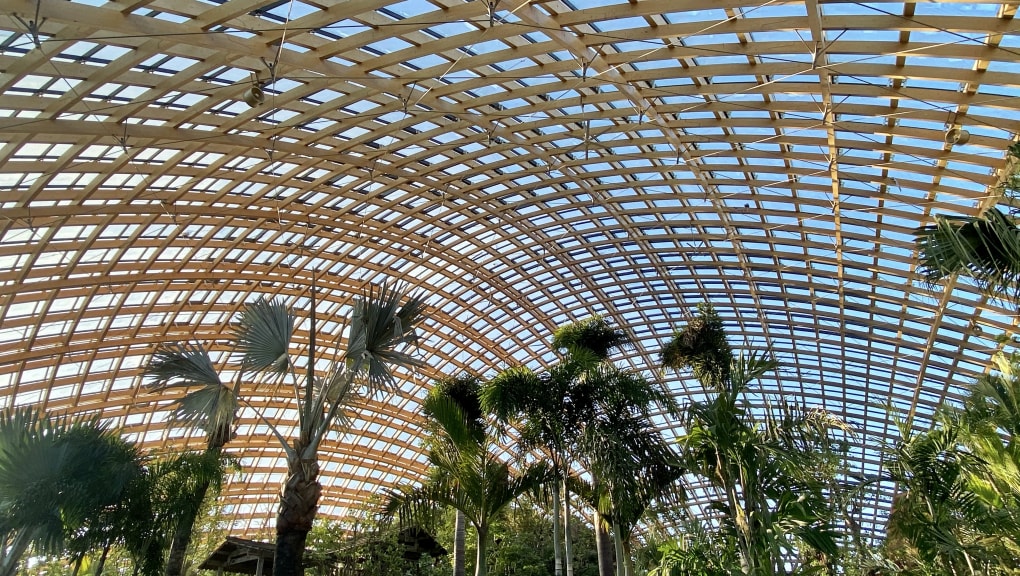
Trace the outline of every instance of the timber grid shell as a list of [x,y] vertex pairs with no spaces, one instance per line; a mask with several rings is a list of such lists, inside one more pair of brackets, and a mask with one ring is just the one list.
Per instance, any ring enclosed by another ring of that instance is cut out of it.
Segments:
[[[141,370],[159,341],[199,340],[225,361],[224,335],[241,304],[257,295],[283,298],[305,318],[313,273],[320,290],[319,318],[339,313],[368,284],[397,278],[428,294],[430,320],[421,331],[418,353],[427,366],[401,377],[395,395],[371,399],[349,434],[328,439],[323,448],[323,516],[341,517],[372,494],[424,472],[416,410],[423,388],[436,376],[466,370],[486,375],[521,361],[540,368],[554,327],[599,312],[631,331],[637,342],[619,361],[640,370],[655,366],[660,345],[703,299],[716,304],[735,346],[773,350],[783,368],[760,384],[764,393],[823,407],[853,424],[858,433],[846,457],[866,474],[878,471],[881,444],[895,435],[887,406],[922,430],[940,403],[957,400],[998,346],[993,336],[1015,327],[1015,313],[961,278],[929,291],[918,271],[912,231],[940,214],[975,215],[1001,201],[1000,183],[1010,167],[1004,152],[1020,130],[1020,42],[1015,3],[691,0],[284,0],[4,0],[0,12],[0,394],[3,405],[38,405],[53,411],[97,412],[148,448],[201,446],[203,439],[167,425],[167,409],[139,388]],[[242,411],[239,435],[230,445],[245,469],[226,483],[221,501],[237,536],[271,526],[285,463],[275,441],[249,411]],[[251,398],[285,428],[295,409],[281,391],[262,387]],[[892,487],[879,486],[861,520],[866,529],[883,523]],[[662,379],[681,401],[699,392],[697,383],[670,375]],[[325,323],[320,341],[328,358],[341,337],[339,325]]]

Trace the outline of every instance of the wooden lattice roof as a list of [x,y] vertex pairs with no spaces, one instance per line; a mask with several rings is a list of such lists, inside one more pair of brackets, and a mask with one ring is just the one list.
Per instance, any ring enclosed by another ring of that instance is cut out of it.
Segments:
[[[141,368],[158,342],[194,338],[223,353],[225,329],[242,303],[260,294],[283,297],[303,312],[313,273],[325,293],[319,315],[335,313],[368,283],[399,278],[430,293],[431,319],[420,342],[427,369],[404,376],[400,392],[372,403],[350,433],[325,445],[323,515],[340,516],[383,486],[418,476],[425,467],[417,439],[417,400],[431,377],[466,369],[488,376],[510,363],[548,363],[548,336],[558,324],[601,312],[629,329],[638,341],[624,362],[642,370],[655,365],[660,344],[699,301],[712,300],[727,322],[734,342],[772,349],[783,366],[761,389],[826,408],[854,423],[861,435],[848,458],[869,473],[880,466],[879,444],[892,435],[887,405],[923,429],[938,404],[958,397],[997,346],[992,336],[1015,326],[1016,316],[962,280],[933,294],[920,283],[911,231],[941,213],[973,215],[997,202],[1005,149],[1020,131],[1017,3],[688,0],[285,0],[4,0],[0,12],[0,394],[2,404],[38,404],[55,411],[99,412],[150,448],[202,442],[167,425],[165,405],[139,390]],[[233,449],[245,465],[244,475],[228,482],[222,498],[237,535],[271,524],[285,463],[264,428],[247,412]],[[283,423],[293,407],[264,388],[254,401]],[[891,495],[882,486],[862,521],[881,524]],[[663,377],[681,399],[699,393],[694,382]],[[252,108],[243,95],[257,83],[265,100]],[[967,130],[969,141],[946,142],[949,129]],[[326,326],[326,345],[340,338],[335,326]]]

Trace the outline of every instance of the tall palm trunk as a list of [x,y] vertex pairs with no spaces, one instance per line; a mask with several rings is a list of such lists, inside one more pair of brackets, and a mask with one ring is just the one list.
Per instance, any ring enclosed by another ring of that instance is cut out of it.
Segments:
[[20,528],[6,550],[0,550],[0,576],[14,576],[17,570],[19,561],[31,543],[32,531],[27,528]]
[[487,561],[486,563],[488,540],[488,526],[476,526],[477,540],[477,550],[476,559],[475,576],[487,576]]
[[556,471],[556,476],[553,480],[552,492],[553,504],[553,536],[554,558],[554,572],[555,576],[563,576],[563,556],[560,541],[562,526],[560,514],[560,489],[559,478],[560,470],[558,465],[554,463]]
[[194,527],[201,505],[205,498],[211,483],[207,481],[197,484],[187,510],[183,511],[179,523],[174,531],[165,569],[165,576],[182,576],[183,568]]
[[110,546],[108,543],[103,549],[101,555],[94,572],[94,576],[101,576],[105,567],[108,556],[110,550]]
[[616,572],[617,576],[624,576],[624,568],[626,561],[624,550],[622,537],[619,522],[614,519],[613,522],[613,534],[616,556]]
[[465,555],[466,533],[466,519],[463,511],[457,510],[455,518],[455,532],[453,562],[453,572],[454,576],[465,576]]
[[563,504],[564,526],[564,554],[565,560],[566,576],[573,576],[573,559],[572,548],[571,525],[570,521],[571,519],[570,494],[566,484],[566,472],[563,477]]
[[601,514],[596,510],[594,516],[594,522],[596,530],[596,545],[599,569],[599,576],[614,576],[614,562],[611,538]]
[[273,570],[274,576],[303,576],[303,556],[307,534],[311,530],[321,492],[321,486],[317,479],[319,467],[314,457],[309,459],[288,462],[289,475],[282,494],[276,525],[276,548]]

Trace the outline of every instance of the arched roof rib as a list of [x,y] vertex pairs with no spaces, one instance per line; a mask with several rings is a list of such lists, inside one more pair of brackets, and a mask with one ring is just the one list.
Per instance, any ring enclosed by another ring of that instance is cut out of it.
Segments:
[[[10,0],[0,10],[0,347],[0,403],[101,414],[147,447],[166,450],[203,442],[168,423],[166,405],[140,389],[142,368],[158,342],[196,339],[225,362],[230,321],[243,304],[259,296],[280,297],[305,317],[312,274],[321,289],[319,317],[338,313],[365,285],[396,278],[428,293],[431,319],[423,328],[420,353],[427,367],[402,377],[397,394],[368,402],[352,431],[325,444],[323,515],[340,518],[381,488],[422,474],[416,405],[430,377],[466,369],[489,375],[510,363],[549,364],[548,335],[561,323],[602,312],[631,331],[638,342],[620,361],[638,370],[654,367],[660,344],[698,302],[713,302],[737,345],[773,350],[783,367],[761,383],[760,395],[781,394],[844,416],[861,432],[847,460],[870,474],[883,463],[877,445],[896,434],[883,407],[890,406],[922,429],[942,402],[958,402],[998,345],[993,335],[1016,328],[1016,315],[962,280],[929,292],[919,275],[911,231],[940,214],[974,215],[998,203],[1006,149],[1020,131],[1020,53],[1014,3],[695,0],[500,0],[490,21],[488,3],[463,0],[346,1],[178,0]],[[254,534],[271,524],[284,461],[254,416],[246,410],[233,450],[247,467],[227,483],[222,499],[236,534]],[[869,530],[883,521],[892,486],[881,485],[860,520]],[[661,376],[681,401],[704,394],[694,381]],[[286,423],[288,401],[262,389],[256,400]],[[265,104],[249,108],[241,97],[255,77],[265,91]],[[328,349],[343,344],[338,326],[329,325],[321,341]],[[969,131],[966,144],[944,142],[951,126]],[[667,436],[678,433],[675,421],[655,417]],[[38,37],[24,26],[38,20]]]

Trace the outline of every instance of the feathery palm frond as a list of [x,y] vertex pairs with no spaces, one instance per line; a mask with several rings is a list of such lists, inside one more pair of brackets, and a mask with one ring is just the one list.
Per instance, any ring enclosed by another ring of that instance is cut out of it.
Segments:
[[431,531],[436,524],[442,507],[448,505],[452,498],[445,485],[438,483],[430,483],[419,486],[413,486],[405,485],[385,490],[383,496],[383,502],[378,512],[384,521],[399,517],[401,524],[419,526]]
[[949,276],[958,273],[972,278],[983,289],[990,293],[1002,293],[1013,298],[1020,293],[1020,231],[1010,216],[993,207],[979,217],[958,217],[940,216],[933,225],[922,227],[915,230],[916,242],[920,256],[920,268],[927,284],[932,288]]
[[267,371],[280,375],[287,373],[292,368],[290,356],[288,352],[294,328],[295,319],[293,313],[282,301],[260,298],[242,308],[234,334],[236,349],[241,355],[241,369],[245,372],[255,373]]
[[[443,378],[435,382],[428,396],[440,396],[450,398],[463,412],[464,418],[475,428],[484,434],[485,418],[485,413],[482,407],[480,397],[482,384],[478,377],[470,374],[460,374],[452,377]],[[426,416],[430,417],[428,406],[422,405]]]
[[430,420],[441,432],[442,437],[451,444],[459,452],[470,452],[482,446],[484,438],[485,431],[468,419],[462,407],[452,398],[440,395],[430,395],[423,401],[423,410],[427,413]]
[[753,351],[747,355],[743,351],[731,360],[730,374],[733,390],[742,390],[750,383],[762,377],[768,372],[778,368],[778,362],[766,352]]
[[566,351],[571,354],[580,353],[587,351],[594,355],[597,360],[606,360],[613,350],[621,349],[631,343],[631,338],[622,330],[611,325],[609,321],[602,316],[594,316],[583,320],[563,325],[554,332],[552,343],[553,349]]
[[502,371],[493,378],[483,384],[480,393],[480,399],[483,410],[495,416],[498,421],[507,421],[530,409],[534,401],[535,392],[541,389],[542,383],[538,375],[528,367],[522,365],[509,368]]
[[729,386],[732,355],[732,349],[728,343],[721,319],[710,303],[699,303],[698,314],[683,327],[675,332],[672,339],[664,346],[660,353],[660,364],[663,369],[688,370],[707,388],[721,391]]

